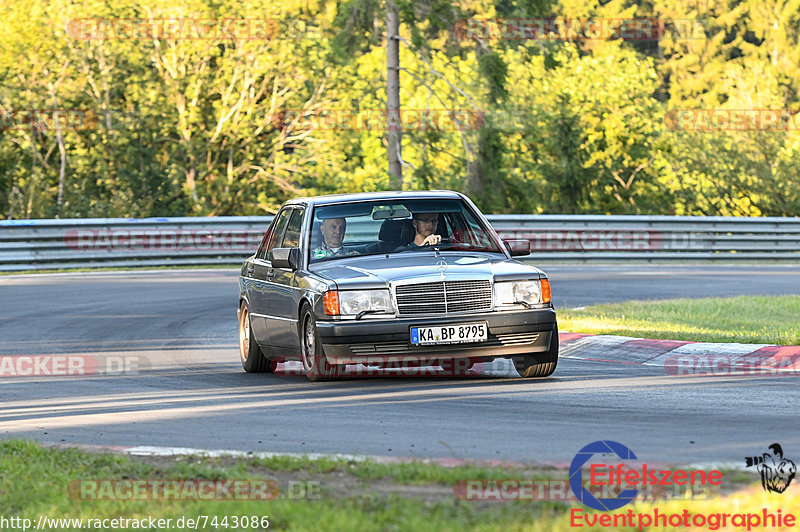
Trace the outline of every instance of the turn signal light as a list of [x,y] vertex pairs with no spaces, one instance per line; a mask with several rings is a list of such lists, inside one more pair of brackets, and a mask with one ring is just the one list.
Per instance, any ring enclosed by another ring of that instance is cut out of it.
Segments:
[[323,294],[324,311],[326,315],[340,315],[340,311],[338,291],[333,291],[328,291]]
[[542,299],[542,303],[547,303],[551,302],[551,287],[548,279],[541,279]]

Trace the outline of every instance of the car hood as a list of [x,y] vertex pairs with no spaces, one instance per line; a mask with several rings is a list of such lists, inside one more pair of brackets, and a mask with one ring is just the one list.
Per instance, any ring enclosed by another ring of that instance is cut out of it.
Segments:
[[489,279],[504,280],[535,279],[546,277],[542,271],[532,266],[494,254],[441,252],[438,256],[433,252],[425,252],[415,251],[387,256],[383,255],[344,258],[333,261],[311,265],[310,270],[314,273],[336,283],[340,289],[382,288],[387,287],[389,283],[414,279],[426,282],[442,280],[441,270],[444,270],[444,280],[467,279]]

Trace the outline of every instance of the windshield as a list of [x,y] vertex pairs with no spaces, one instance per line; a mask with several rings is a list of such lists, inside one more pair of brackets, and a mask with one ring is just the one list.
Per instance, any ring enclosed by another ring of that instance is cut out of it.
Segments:
[[441,251],[477,251],[502,253],[495,240],[461,199],[410,199],[406,200],[363,202],[316,207],[314,212],[310,248],[310,263],[352,256],[398,253],[437,249]]

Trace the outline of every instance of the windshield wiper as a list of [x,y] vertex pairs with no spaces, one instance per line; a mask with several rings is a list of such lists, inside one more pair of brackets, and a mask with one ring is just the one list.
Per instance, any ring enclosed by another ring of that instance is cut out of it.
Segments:
[[526,309],[531,309],[532,307],[533,306],[528,303],[524,301],[518,300],[513,303],[514,304],[520,304],[526,307]]

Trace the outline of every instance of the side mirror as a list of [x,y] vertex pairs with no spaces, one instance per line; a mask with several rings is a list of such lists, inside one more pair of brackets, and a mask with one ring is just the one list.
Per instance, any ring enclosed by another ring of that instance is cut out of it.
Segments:
[[517,256],[523,256],[530,255],[531,251],[530,246],[530,240],[504,240],[503,242],[506,247],[510,253],[512,257]]
[[299,248],[273,248],[270,253],[270,263],[275,268],[281,268],[295,270],[299,269],[300,259],[300,252]]

